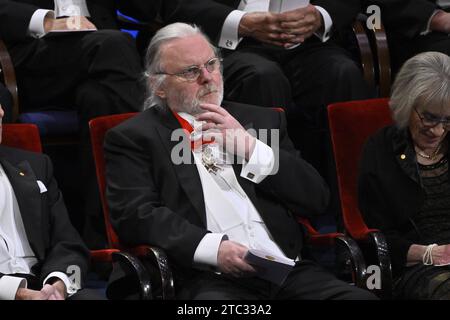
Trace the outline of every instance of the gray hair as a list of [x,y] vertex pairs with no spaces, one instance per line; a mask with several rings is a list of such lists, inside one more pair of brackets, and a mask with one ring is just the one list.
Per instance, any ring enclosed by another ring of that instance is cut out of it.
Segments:
[[[450,105],[450,57],[442,53],[436,52],[426,52],[417,55],[408,60],[402,67],[398,73],[393,84],[390,102],[390,106],[393,118],[399,128],[404,128],[408,126],[409,120],[414,107],[418,109],[419,105],[426,107],[432,105],[447,109]],[[418,110],[424,111],[423,107]]]
[[147,49],[145,59],[145,68],[144,77],[147,89],[147,93],[143,108],[144,110],[157,105],[165,106],[165,102],[160,97],[155,94],[165,80],[166,75],[159,73],[163,72],[161,61],[161,50],[164,45],[165,44],[173,40],[190,36],[199,35],[203,36],[207,40],[215,54],[218,56],[218,49],[212,45],[207,36],[203,33],[201,29],[195,25],[177,22],[177,23],[170,24],[160,29],[153,37]]

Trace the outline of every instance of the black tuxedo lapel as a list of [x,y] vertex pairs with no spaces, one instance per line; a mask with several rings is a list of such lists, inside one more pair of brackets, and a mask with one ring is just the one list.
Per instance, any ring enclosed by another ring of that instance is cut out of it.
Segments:
[[47,233],[47,228],[43,228],[41,224],[42,219],[41,218],[42,214],[41,210],[40,191],[39,187],[37,183],[37,179],[28,162],[26,161],[22,161],[14,166],[6,160],[0,157],[0,161],[9,180],[12,187],[18,203],[21,215],[29,243],[31,247],[39,260],[43,259],[44,255],[44,245],[42,241],[41,233],[44,229]]
[[[200,177],[191,152],[189,152],[189,156],[190,162],[177,165],[173,165],[175,171],[179,179],[181,186],[196,209],[200,216],[203,223],[206,227],[206,214],[205,203],[202,188]],[[173,131],[181,128],[180,124],[172,113],[166,109],[158,108],[158,112],[161,117],[161,128],[157,131],[167,152],[169,161],[172,161],[170,157],[173,149],[180,141],[171,141],[171,136]],[[201,189],[201,193],[197,191]]]

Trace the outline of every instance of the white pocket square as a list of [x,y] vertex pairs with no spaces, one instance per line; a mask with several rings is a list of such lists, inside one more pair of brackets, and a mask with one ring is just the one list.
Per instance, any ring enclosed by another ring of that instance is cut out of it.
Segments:
[[47,189],[43,182],[39,180],[37,180],[37,183],[39,187],[40,191],[40,193],[48,192],[47,191]]

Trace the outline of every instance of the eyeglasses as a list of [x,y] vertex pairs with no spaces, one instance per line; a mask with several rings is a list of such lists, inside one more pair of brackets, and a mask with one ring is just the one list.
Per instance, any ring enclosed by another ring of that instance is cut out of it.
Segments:
[[214,57],[206,62],[203,66],[194,65],[189,67],[178,73],[170,73],[160,72],[156,74],[162,74],[167,75],[176,76],[190,82],[192,82],[196,81],[201,74],[202,73],[202,69],[203,67],[210,73],[212,73],[218,70],[221,65],[222,59],[218,58],[219,57]]
[[450,131],[450,118],[445,117],[445,118],[436,117],[436,116],[429,113],[419,113],[415,107],[414,109],[421,121],[423,126],[426,127],[431,128],[435,127],[440,123],[442,123],[444,129],[448,131]]

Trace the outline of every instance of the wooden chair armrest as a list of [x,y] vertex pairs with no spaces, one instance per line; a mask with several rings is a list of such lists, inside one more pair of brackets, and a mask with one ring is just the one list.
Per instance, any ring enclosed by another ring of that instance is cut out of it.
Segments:
[[381,28],[374,30],[375,37],[375,41],[377,56],[378,67],[379,77],[379,97],[389,97],[390,93],[391,85],[391,66],[389,49],[387,39],[386,33],[383,25],[381,23]]
[[358,46],[360,53],[360,58],[363,69],[364,78],[368,84],[372,87],[376,87],[374,60],[371,47],[370,42],[365,30],[364,23],[361,19],[356,19],[353,25],[353,30],[355,34]]
[[389,50],[386,33],[382,23],[380,28],[368,29],[366,22],[368,17],[360,13],[354,23],[353,28],[357,41],[360,52],[364,73],[364,78],[369,84],[378,88],[378,93],[379,97],[387,97],[390,95],[391,79],[391,66]]

